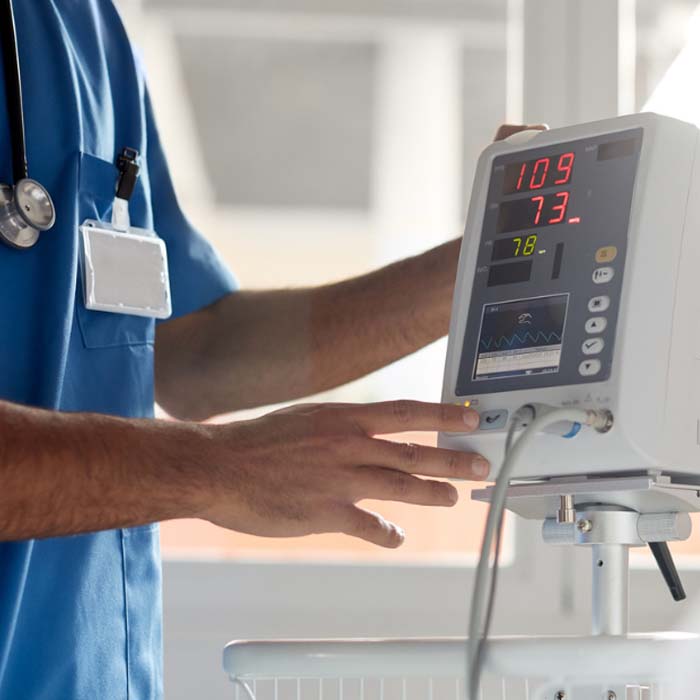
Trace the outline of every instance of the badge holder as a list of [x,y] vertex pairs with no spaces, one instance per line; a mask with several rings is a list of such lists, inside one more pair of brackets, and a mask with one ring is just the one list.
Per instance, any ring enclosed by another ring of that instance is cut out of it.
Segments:
[[91,310],[163,319],[168,318],[172,312],[166,247],[164,241],[152,230],[130,226],[128,203],[138,175],[137,152],[132,149],[124,149],[116,163],[120,171],[112,213],[112,223],[86,219],[80,227],[80,257],[83,280],[84,301],[87,309]]

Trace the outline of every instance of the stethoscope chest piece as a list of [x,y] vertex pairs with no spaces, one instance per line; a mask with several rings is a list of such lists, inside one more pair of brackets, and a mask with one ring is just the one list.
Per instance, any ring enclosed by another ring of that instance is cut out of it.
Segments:
[[51,198],[48,192],[41,184],[29,178],[20,179],[14,187],[4,184],[0,184],[0,238],[7,244],[15,248],[24,249],[34,246],[38,240],[40,233],[52,227],[55,221],[55,209]]
[[0,49],[7,102],[12,154],[12,184],[0,184],[0,241],[16,249],[29,249],[37,243],[40,233],[52,227],[55,221],[55,209],[49,193],[40,183],[28,177],[28,170],[20,67],[12,0],[0,0]]

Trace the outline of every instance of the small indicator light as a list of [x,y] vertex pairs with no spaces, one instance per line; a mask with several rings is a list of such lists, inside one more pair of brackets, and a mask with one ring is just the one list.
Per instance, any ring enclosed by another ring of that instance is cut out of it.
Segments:
[[568,219],[568,223],[573,224],[577,224],[581,222],[581,218],[577,216],[578,217],[572,217]]
[[465,406],[463,407],[470,407],[472,403],[470,400],[466,400],[463,405]]

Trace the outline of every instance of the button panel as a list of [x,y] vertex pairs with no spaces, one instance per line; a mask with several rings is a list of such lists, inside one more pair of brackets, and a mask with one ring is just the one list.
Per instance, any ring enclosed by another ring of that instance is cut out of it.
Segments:
[[[585,321],[584,330],[588,337],[584,338],[580,351],[586,358],[581,361],[578,367],[578,374],[583,377],[594,377],[602,371],[602,364],[600,359],[593,357],[602,353],[606,345],[605,339],[601,336],[606,330],[608,326],[607,316],[595,315],[590,317]],[[608,311],[611,305],[610,295],[597,295],[589,298],[587,305],[588,311],[593,314],[600,314]],[[611,263],[617,258],[618,248],[612,244],[597,248],[593,257],[596,264]],[[595,285],[609,284],[615,276],[615,268],[608,265],[601,267],[594,267],[592,273],[592,280]]]

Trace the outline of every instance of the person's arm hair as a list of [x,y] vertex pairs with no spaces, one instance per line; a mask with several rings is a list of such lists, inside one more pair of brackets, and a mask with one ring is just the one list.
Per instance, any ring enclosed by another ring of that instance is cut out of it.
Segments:
[[307,396],[351,381],[411,353],[446,334],[460,243],[457,239],[416,257],[406,259],[365,275],[345,281],[315,288],[268,291],[239,291],[198,312],[158,325],[155,354],[156,392],[158,403],[174,417],[200,419],[234,410],[277,403]]
[[194,477],[200,457],[195,446],[202,441],[203,431],[199,425],[149,420],[132,420],[93,414],[63,413],[37,409],[0,401],[0,541],[74,534],[95,530],[134,526],[167,519],[194,515],[200,506],[201,494]]
[[365,499],[393,500],[421,505],[452,506],[458,498],[454,486],[434,478],[485,479],[489,464],[477,455],[415,445],[399,445],[375,436],[418,429],[468,433],[478,425],[478,414],[462,407],[400,401],[367,405],[337,404],[299,406],[255,419],[218,426],[45,411],[0,401],[0,541],[68,535],[184,517],[202,518],[233,530],[266,536],[282,537],[322,532],[343,532],[390,548],[400,545],[404,537],[398,527],[355,505]]
[[[174,417],[200,419],[223,413],[302,398],[351,381],[418,350],[447,333],[460,244],[457,239],[429,251],[356,278],[316,288],[267,291],[238,291],[202,310],[158,325],[155,355],[156,396],[160,405]],[[496,142],[525,129],[547,129],[546,125],[503,125],[496,131]]]

